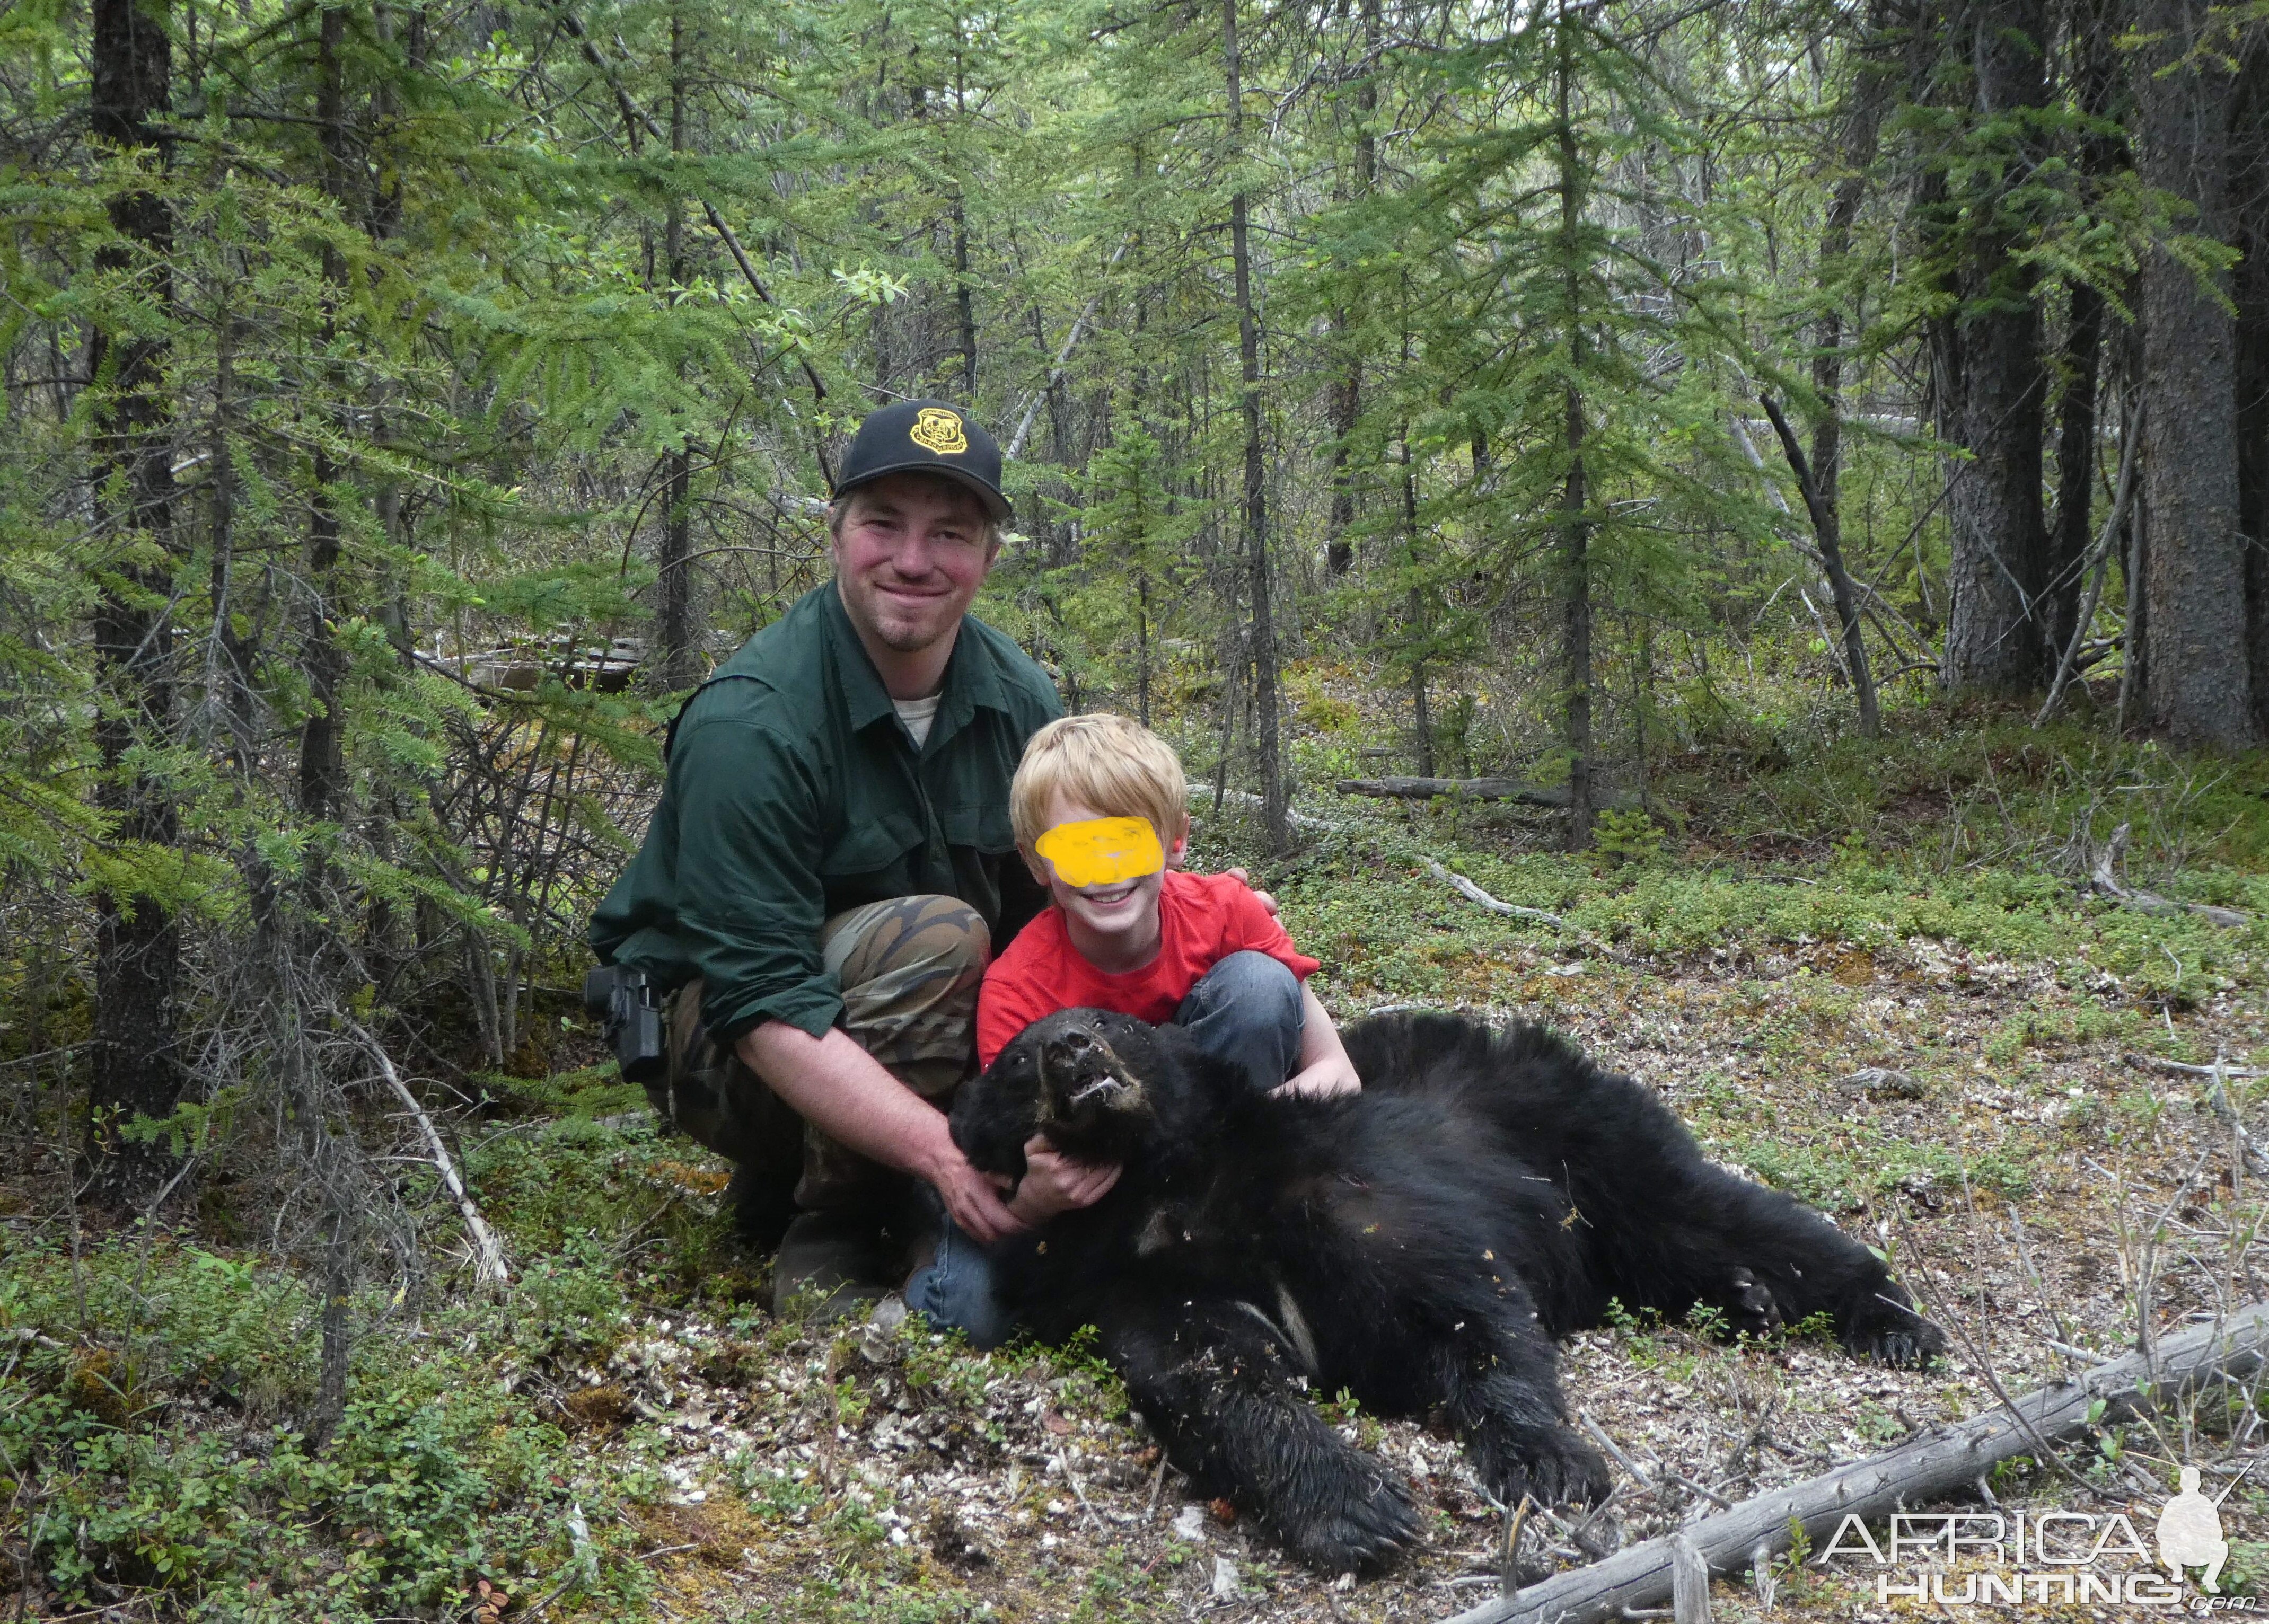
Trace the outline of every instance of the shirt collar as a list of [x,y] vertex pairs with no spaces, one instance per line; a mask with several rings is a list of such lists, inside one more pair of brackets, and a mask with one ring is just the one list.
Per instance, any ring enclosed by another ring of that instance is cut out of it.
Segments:
[[824,595],[824,609],[835,653],[835,663],[850,723],[854,731],[862,729],[879,720],[894,715],[890,696],[846,614],[838,585],[831,580],[823,589]]
[[973,618],[965,615],[945,673],[943,691],[949,695],[965,693],[972,706],[980,706],[1007,714],[1011,711],[993,652],[978,631]]

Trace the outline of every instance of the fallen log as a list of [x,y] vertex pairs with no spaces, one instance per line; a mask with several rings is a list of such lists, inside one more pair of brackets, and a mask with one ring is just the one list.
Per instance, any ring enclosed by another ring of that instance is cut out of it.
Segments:
[[[1262,797],[1253,793],[1231,789],[1219,792],[1223,808],[1234,807],[1251,816],[1260,816],[1263,807]],[[1340,823],[1287,807],[1286,821],[1292,828],[1323,832],[1335,831],[1341,828]],[[1212,801],[1216,792],[1201,783],[1192,783],[1187,787],[1187,802],[1194,807],[1207,805]]]
[[[2133,1355],[2035,1391],[1959,1424],[1940,1428],[1905,1445],[1706,1517],[1678,1531],[1461,1613],[1447,1624],[1590,1624],[1659,1605],[1674,1594],[1677,1540],[1689,1540],[1713,1573],[1730,1574],[1788,1547],[1792,1521],[1818,1546],[1828,1544],[1847,1514],[1873,1519],[1964,1494],[1999,1462],[2081,1436],[2089,1426],[2133,1420],[2185,1391],[2262,1375],[2269,1337],[2269,1303],[2253,1303],[2218,1324],[2204,1324],[2159,1340],[2152,1355]],[[2091,1418],[2090,1408],[2100,1399],[2106,1408]]]
[[1503,902],[1469,879],[1455,873],[1436,860],[1429,857],[1423,860],[1427,869],[1432,875],[1486,911],[1501,916],[1537,919],[1564,929],[1568,923],[1561,917],[1546,911]]
[[2150,914],[2166,916],[2188,913],[2224,927],[2241,928],[2253,922],[2251,915],[2239,911],[2210,904],[2183,902],[2129,887],[2117,877],[2116,867],[2130,840],[2130,825],[2125,822],[2118,826],[2097,856],[2089,878],[2089,889],[2114,899],[2125,906]]
[[[1571,794],[1566,786],[1541,786],[1509,778],[1489,777],[1462,779],[1415,777],[1390,777],[1379,779],[1340,780],[1335,786],[1339,794],[1350,796],[1417,800],[1451,797],[1481,801],[1504,801],[1546,808],[1566,809]],[[1608,809],[1628,809],[1639,804],[1629,794],[1594,792],[1594,808]]]

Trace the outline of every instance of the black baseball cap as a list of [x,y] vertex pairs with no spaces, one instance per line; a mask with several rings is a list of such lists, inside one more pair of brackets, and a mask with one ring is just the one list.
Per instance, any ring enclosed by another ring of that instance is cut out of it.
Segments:
[[895,403],[870,413],[860,425],[836,480],[833,495],[838,498],[860,485],[898,473],[941,474],[977,493],[994,523],[1007,522],[1012,508],[1001,490],[1002,456],[994,438],[956,405],[939,400],[916,400]]

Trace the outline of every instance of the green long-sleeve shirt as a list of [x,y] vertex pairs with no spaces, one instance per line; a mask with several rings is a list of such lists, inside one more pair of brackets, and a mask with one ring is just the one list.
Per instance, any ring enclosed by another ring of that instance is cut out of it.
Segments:
[[826,917],[865,904],[912,894],[952,894],[979,911],[1001,947],[1046,900],[1016,857],[1009,810],[1009,783],[1029,736],[1061,711],[1050,680],[1009,638],[972,617],[965,618],[945,673],[939,708],[923,747],[917,751],[831,583],[813,590],[741,648],[690,701],[675,728],[662,795],[641,848],[593,917],[589,941],[601,960],[642,969],[666,987],[704,977],[702,1021],[721,1042],[774,1018],[820,1037],[841,1013],[840,987],[823,965],[817,935]]

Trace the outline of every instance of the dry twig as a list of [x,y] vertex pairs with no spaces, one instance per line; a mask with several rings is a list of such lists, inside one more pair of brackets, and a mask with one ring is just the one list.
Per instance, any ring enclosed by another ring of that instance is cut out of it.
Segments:
[[418,1126],[445,1187],[461,1212],[475,1245],[477,1276],[484,1285],[500,1287],[509,1282],[510,1273],[502,1244],[488,1225],[472,1200],[437,1128],[405,1084],[382,1046],[360,1023],[348,1020],[348,1029],[374,1060],[387,1083]]
[[2091,869],[2088,889],[2115,899],[2125,906],[2154,915],[2191,914],[2220,926],[2236,928],[2251,924],[2251,916],[2238,911],[2209,904],[2182,902],[2129,887],[2117,878],[2116,869],[2130,842],[2131,824],[2122,822],[2098,853]]

